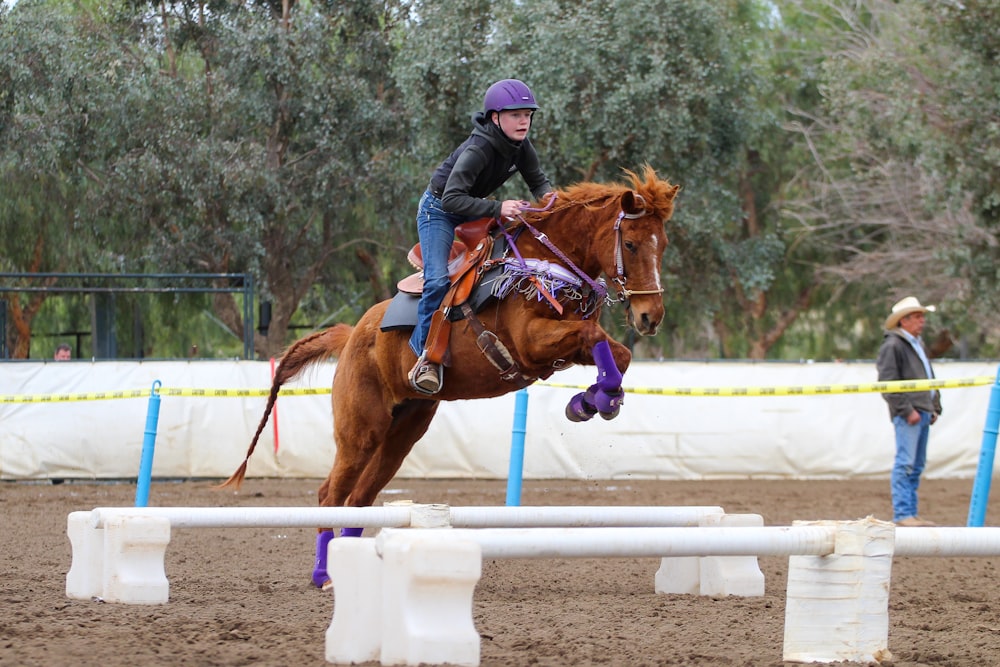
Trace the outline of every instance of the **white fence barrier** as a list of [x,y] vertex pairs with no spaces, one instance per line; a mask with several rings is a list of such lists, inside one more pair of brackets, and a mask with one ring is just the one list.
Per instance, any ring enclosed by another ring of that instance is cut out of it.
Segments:
[[[454,507],[403,502],[381,507],[322,507],[220,508],[195,507],[97,508],[91,511],[71,512],[67,521],[67,533],[72,549],[72,563],[67,575],[66,589],[68,597],[80,599],[102,598],[106,601],[142,604],[161,604],[169,600],[169,584],[164,571],[164,559],[172,528],[293,527],[358,527],[365,528],[454,526],[460,528],[488,528],[494,526],[544,527],[561,526],[698,526],[707,517],[723,515],[722,507],[715,506],[664,507],[648,506],[594,507],[590,506],[542,507],[520,506],[490,507]],[[696,579],[683,584],[688,587],[701,585]],[[700,576],[696,570],[688,576]]]
[[[334,539],[327,553],[336,604],[326,635],[326,659],[332,662],[380,661],[384,665],[442,664],[479,665],[480,647],[472,616],[473,591],[481,575],[482,558],[661,557],[656,592],[703,592],[713,576],[725,583],[714,594],[763,594],[763,578],[756,563],[757,555],[789,556],[783,660],[797,662],[879,662],[892,659],[888,647],[888,598],[893,556],[1000,556],[1000,528],[902,528],[871,518],[855,521],[796,522],[791,526],[765,528],[759,515],[726,515],[717,507],[665,508],[536,508],[455,508],[413,505],[376,508],[106,508],[69,514],[67,531],[73,547],[73,562],[67,577],[68,597],[143,604],[166,603],[170,593],[163,566],[172,520],[177,527],[310,525],[384,526],[377,538]],[[447,528],[451,525],[495,526],[502,520],[534,528]],[[637,527],[601,526],[601,521],[627,523],[630,509],[643,523]],[[661,583],[673,574],[685,579],[672,590],[662,590]],[[588,527],[551,527],[559,518]],[[656,521],[674,522],[677,527],[653,527]],[[386,526],[423,526],[419,531]]]
[[[563,417],[566,403],[579,390],[536,385],[529,389],[523,479],[565,479],[888,478],[893,459],[893,430],[883,398],[870,393],[754,397],[627,395],[620,418],[573,424]],[[71,362],[6,363],[0,377],[0,395],[34,395],[38,402],[0,404],[0,479],[74,478],[134,478],[139,468],[150,385],[158,379],[164,388],[205,389],[206,396],[163,396],[152,473],[155,478],[226,478],[242,460],[265,406],[265,396],[212,397],[211,389],[252,390],[270,387],[270,363],[249,361],[145,362]],[[514,393],[492,399],[444,402],[429,429],[404,462],[397,478],[508,479],[510,431],[515,402]],[[875,363],[673,362],[637,361],[627,371],[624,383],[629,388],[861,385],[876,381]],[[277,442],[272,422],[265,430],[247,473],[251,477],[326,477],[335,453],[329,394],[279,397]],[[944,414],[933,426],[933,454],[926,464],[925,479],[974,477],[991,388],[975,386],[943,390]],[[940,380],[996,375],[996,362],[939,362],[934,367]],[[335,367],[333,362],[320,365],[287,387],[291,389],[329,389]],[[143,398],[54,402],[43,397],[48,394],[109,393],[119,390],[141,390]],[[594,381],[594,367],[577,366],[554,375],[552,381],[587,386]],[[815,413],[821,407],[827,417],[822,430],[815,429]]]

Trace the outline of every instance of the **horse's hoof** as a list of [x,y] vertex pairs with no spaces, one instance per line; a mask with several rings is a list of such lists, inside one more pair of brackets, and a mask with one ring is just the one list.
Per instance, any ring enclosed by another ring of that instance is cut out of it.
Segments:
[[574,396],[566,406],[565,414],[568,420],[574,422],[583,422],[588,421],[594,417],[598,411],[588,398],[587,393],[581,392]]
[[594,395],[594,404],[598,412],[606,419],[613,419],[619,412],[624,399],[624,392],[620,388],[615,391],[598,390]]
[[321,587],[320,587],[322,591],[327,591],[332,589],[333,588],[333,584],[331,580],[328,579],[324,582],[323,583]]
[[616,408],[611,412],[601,412],[599,413],[602,418],[606,420],[610,420],[616,418],[620,411],[620,406]]
[[330,581],[326,571],[314,570],[314,571],[311,577],[311,581],[314,586],[323,589]]

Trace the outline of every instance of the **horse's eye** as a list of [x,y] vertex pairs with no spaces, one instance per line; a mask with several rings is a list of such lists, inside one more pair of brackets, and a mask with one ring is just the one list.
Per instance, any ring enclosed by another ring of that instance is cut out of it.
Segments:
[[626,249],[633,254],[637,252],[637,246],[634,242],[626,240],[624,243]]

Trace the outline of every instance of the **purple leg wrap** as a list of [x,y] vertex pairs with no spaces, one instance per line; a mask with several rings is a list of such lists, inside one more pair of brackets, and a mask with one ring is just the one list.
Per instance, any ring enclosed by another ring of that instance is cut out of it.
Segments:
[[597,383],[600,389],[607,392],[614,392],[621,388],[622,374],[617,368],[609,343],[606,341],[601,341],[594,346],[593,351],[593,355],[598,371]]
[[329,543],[334,537],[333,531],[323,531],[317,534],[316,545],[316,559],[314,569],[312,575],[312,582],[318,588],[322,588],[325,582],[329,580],[327,569],[327,548]]
[[342,528],[341,530],[340,537],[361,537],[364,528],[353,527],[355,528]]
[[595,399],[592,390],[594,386],[586,392],[582,392],[575,395],[567,405],[565,413],[568,420],[575,422],[584,422],[589,420],[594,417],[598,410],[594,403]]

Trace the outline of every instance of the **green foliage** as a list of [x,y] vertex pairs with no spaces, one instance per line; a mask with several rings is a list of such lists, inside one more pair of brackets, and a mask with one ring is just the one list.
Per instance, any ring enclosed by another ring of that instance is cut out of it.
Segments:
[[[943,305],[935,324],[952,329],[971,353],[996,351],[989,330],[999,319],[1000,131],[1000,4],[995,0],[959,3],[815,0],[638,0],[421,2],[412,0],[193,2],[21,0],[0,13],[0,271],[248,272],[274,309],[271,331],[255,340],[259,355],[272,356],[306,328],[337,320],[353,321],[408,271],[403,253],[416,239],[412,214],[433,167],[465,137],[487,86],[499,78],[520,77],[534,89],[541,105],[531,137],[557,187],[581,180],[615,180],[646,163],[682,186],[663,269],[667,318],[662,335],[642,346],[640,354],[691,356],[845,357],[871,354],[887,305],[908,292]],[[146,356],[186,356],[195,337],[206,354],[230,355],[243,327],[239,298],[133,301],[121,298],[121,347],[134,347],[132,320],[143,321]],[[37,312],[36,331],[58,333],[81,304],[59,298]],[[619,312],[605,313],[604,324],[620,339],[627,335]],[[526,196],[516,178],[499,196]]]

